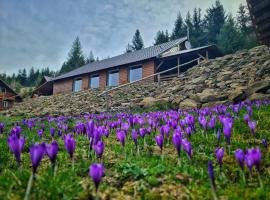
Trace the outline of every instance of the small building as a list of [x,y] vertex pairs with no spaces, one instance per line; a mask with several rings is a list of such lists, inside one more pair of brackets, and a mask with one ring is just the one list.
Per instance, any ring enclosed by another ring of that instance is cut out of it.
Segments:
[[22,99],[16,92],[7,85],[4,81],[0,80],[0,110],[4,110],[12,107],[15,101],[16,102],[20,102]]
[[162,74],[161,79],[176,76],[190,68],[198,64],[198,58],[211,59],[221,56],[221,53],[215,45],[211,45],[195,48],[192,49],[187,37],[184,37],[179,39],[158,45],[127,53],[110,58],[87,64],[79,68],[59,76],[55,78],[49,83],[53,85],[53,94],[75,92],[88,89],[97,88],[104,90],[108,87],[114,87],[123,84],[136,81],[144,78],[149,77],[149,81],[157,81],[153,74],[170,69],[185,63],[189,63],[184,66],[166,73]]
[[261,44],[270,45],[270,0],[247,0],[247,4],[249,9],[253,25],[254,25],[256,33],[258,40]]
[[39,83],[32,93],[32,97],[43,96],[48,96],[53,94],[53,78],[46,76],[44,76]]

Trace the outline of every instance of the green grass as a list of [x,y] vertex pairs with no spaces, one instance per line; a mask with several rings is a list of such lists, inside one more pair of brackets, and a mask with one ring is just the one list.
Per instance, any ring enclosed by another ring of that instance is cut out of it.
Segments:
[[[197,132],[192,135],[190,139],[193,149],[193,157],[190,161],[184,151],[181,155],[181,163],[179,167],[176,153],[170,140],[169,146],[166,139],[163,152],[164,158],[162,161],[159,148],[155,144],[154,135],[146,135],[146,144],[144,149],[142,138],[139,139],[140,155],[136,153],[132,139],[128,136],[125,148],[127,153],[116,139],[115,132],[111,133],[108,139],[104,139],[105,149],[102,161],[105,167],[105,176],[100,186],[100,198],[105,199],[212,199],[211,190],[207,168],[207,160],[212,159],[216,176],[217,194],[220,199],[270,199],[270,149],[263,148],[260,143],[263,137],[270,141],[270,106],[263,106],[259,111],[254,108],[253,120],[257,121],[256,139],[252,137],[248,127],[243,121],[242,117],[246,110],[241,111],[239,120],[235,120],[231,146],[229,150],[222,136],[221,145],[226,149],[221,171],[214,154],[217,143],[215,131],[209,130],[207,139],[197,124]],[[31,191],[30,199],[95,199],[95,188],[88,174],[91,163],[98,162],[97,158],[89,159],[88,142],[87,137],[79,134],[76,138],[77,144],[75,154],[75,168],[72,170],[72,163],[64,148],[62,139],[57,137],[57,141],[59,145],[59,152],[57,158],[57,168],[55,177],[52,173],[49,159],[45,156],[38,169],[37,176]],[[22,156],[22,166],[18,169],[13,155],[10,151],[7,144],[7,134],[15,122],[21,120],[20,118],[8,118],[1,116],[0,122],[8,123],[4,134],[0,135],[0,199],[23,199],[31,171],[31,164],[29,156],[29,147],[32,143],[41,141],[36,132],[38,127],[30,131],[23,126],[23,133],[26,137],[26,144]],[[243,149],[260,146],[263,157],[261,173],[264,189],[260,188],[256,171],[250,176],[246,167],[245,169],[247,183],[243,184],[239,168],[234,158],[234,152],[238,147]],[[51,142],[48,125],[42,141]],[[74,125],[75,121],[70,121],[70,128]]]

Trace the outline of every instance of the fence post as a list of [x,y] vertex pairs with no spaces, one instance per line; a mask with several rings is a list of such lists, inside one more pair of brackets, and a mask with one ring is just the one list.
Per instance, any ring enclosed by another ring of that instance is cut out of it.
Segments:
[[160,81],[161,83],[160,76],[160,72],[158,75],[158,86],[160,86]]
[[109,112],[109,100],[108,93],[106,93],[105,102],[106,100],[106,111]]

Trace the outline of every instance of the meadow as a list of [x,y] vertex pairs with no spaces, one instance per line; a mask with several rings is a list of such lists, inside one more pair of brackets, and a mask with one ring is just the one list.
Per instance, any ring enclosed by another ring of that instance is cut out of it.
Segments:
[[[270,139],[270,100],[252,102],[247,101],[234,105],[220,105],[209,108],[180,110],[150,111],[140,113],[98,114],[86,114],[78,116],[51,116],[30,118],[0,116],[0,199],[269,199],[270,193],[270,168],[269,147],[267,143]],[[89,167],[94,167],[91,173]]]

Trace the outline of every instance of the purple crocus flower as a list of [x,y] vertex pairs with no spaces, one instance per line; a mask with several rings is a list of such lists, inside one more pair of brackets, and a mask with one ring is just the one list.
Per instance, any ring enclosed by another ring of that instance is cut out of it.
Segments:
[[174,146],[178,154],[179,159],[180,158],[181,144],[181,135],[177,133],[174,133],[172,139]]
[[214,172],[213,168],[212,163],[209,159],[208,162],[208,172],[210,180],[211,185],[213,189],[214,191],[216,187],[215,185]]
[[75,152],[76,142],[74,138],[73,138],[71,134],[66,134],[68,135],[64,135],[64,145],[67,152],[69,153],[71,159],[72,157],[73,159],[74,150]]
[[268,144],[267,145],[267,141],[264,137],[261,142],[264,147],[267,148]]
[[142,138],[144,138],[147,132],[146,128],[141,128],[140,127],[139,132]]
[[255,135],[256,123],[255,121],[250,121],[249,120],[248,125],[252,134]]
[[102,141],[101,140],[97,142],[98,143],[94,145],[94,149],[96,153],[98,158],[101,158],[103,154],[104,149],[104,145]]
[[218,160],[220,167],[221,169],[222,165],[222,161],[224,154],[224,148],[222,147],[220,148],[216,148],[216,149],[215,153],[216,157]]
[[5,124],[4,123],[0,123],[0,134],[2,134],[4,130]]
[[138,135],[137,130],[133,129],[132,128],[131,135],[133,140],[136,147],[137,149],[138,139]]
[[52,164],[54,164],[56,160],[56,158],[58,151],[58,145],[56,141],[54,141],[50,144],[46,144],[46,153],[48,156]]
[[50,133],[51,137],[54,137],[55,133],[55,128],[53,127],[50,128]]
[[190,128],[189,126],[185,128],[185,132],[188,136],[189,138],[191,135],[192,131],[191,126]]
[[157,135],[155,138],[155,140],[161,151],[162,153],[163,144],[163,140],[164,142],[163,137],[162,135]]
[[97,163],[93,163],[90,167],[89,170],[89,174],[93,181],[95,185],[96,189],[97,192],[98,188],[98,187],[104,175],[105,175],[104,170],[104,166],[101,164]]
[[185,138],[181,140],[183,141],[181,142],[184,150],[187,152],[189,159],[191,159],[192,155],[192,147],[190,142]]
[[125,136],[126,138],[125,132],[121,131],[117,131],[116,136],[117,136],[117,140],[121,142],[120,143],[123,145],[121,146],[125,146]]
[[226,140],[227,144],[230,144],[231,132],[231,126],[225,124],[223,127],[223,130],[224,136]]
[[243,118],[244,118],[244,121],[247,125],[250,120],[250,116],[247,114],[245,114]]
[[217,132],[217,136],[218,144],[217,145],[219,146],[221,138],[221,130],[219,128]]
[[12,135],[8,137],[8,144],[10,149],[13,153],[15,157],[18,164],[19,165],[20,165],[21,159],[21,153],[24,147],[25,142],[25,138],[23,137],[18,138],[16,135]]
[[237,161],[242,170],[244,170],[244,165],[245,155],[243,150],[241,149],[237,149],[235,152],[235,158]]
[[33,144],[32,146],[31,144],[30,151],[30,157],[32,162],[32,166],[33,174],[35,174],[38,167],[40,163],[40,162],[42,159],[45,152],[45,145],[43,144]]
[[43,133],[43,129],[39,129],[37,132],[39,137],[42,137]]
[[250,148],[252,149],[248,149],[246,154],[245,156],[245,160],[246,164],[249,169],[250,173],[252,171],[252,167],[255,166],[258,171],[260,170],[261,154],[260,149],[258,148]]

